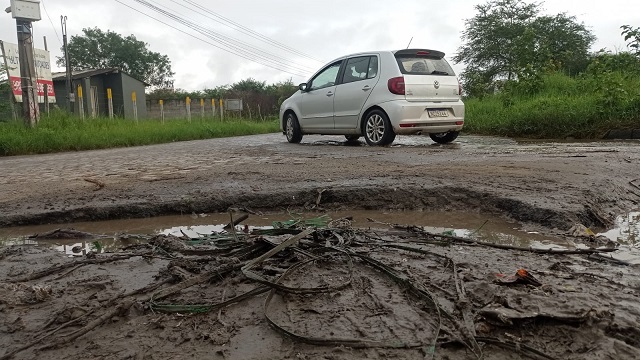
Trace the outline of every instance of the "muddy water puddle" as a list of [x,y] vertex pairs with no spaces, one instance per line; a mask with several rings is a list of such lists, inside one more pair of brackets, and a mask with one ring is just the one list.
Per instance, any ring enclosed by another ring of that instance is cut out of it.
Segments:
[[[56,224],[0,229],[0,245],[24,245],[47,246],[70,255],[85,253],[90,250],[101,252],[114,250],[137,243],[146,241],[146,238],[135,238],[136,234],[146,235],[165,234],[194,237],[223,231],[224,225],[230,221],[230,214],[197,214],[136,219]],[[443,233],[463,237],[470,237],[489,242],[523,247],[546,248],[573,248],[582,246],[563,239],[525,230],[518,224],[493,215],[462,212],[439,212],[399,211],[387,212],[358,210],[321,213],[288,214],[282,213],[269,213],[261,215],[251,215],[241,226],[245,224],[250,228],[271,228],[274,221],[285,221],[295,219],[310,219],[325,215],[332,219],[347,217],[353,217],[353,226],[357,228],[384,228],[385,225],[369,222],[370,218],[380,222],[422,226],[427,231],[434,233]],[[599,233],[621,244],[621,251],[617,252],[615,258],[640,264],[640,212],[632,212],[618,218],[614,229]],[[99,240],[79,240],[69,239],[43,240],[29,239],[30,235],[45,233],[59,228],[72,229],[99,235]],[[122,240],[120,234],[134,235]]]

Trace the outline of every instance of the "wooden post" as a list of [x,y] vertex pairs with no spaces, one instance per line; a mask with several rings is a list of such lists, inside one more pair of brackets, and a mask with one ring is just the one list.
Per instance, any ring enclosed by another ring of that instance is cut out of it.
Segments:
[[66,97],[65,95],[67,108],[70,113],[74,112],[74,102],[76,101],[75,96],[73,91],[72,78],[72,72],[70,64],[70,58],[68,49],[67,34],[67,17],[61,15],[61,21],[63,40],[64,57],[65,61],[64,61],[66,69],[66,81],[65,85]]
[[187,97],[186,100],[186,106],[187,118],[190,123],[191,121],[191,101],[190,97]]
[[161,123],[164,124],[165,119],[164,108],[164,102],[163,100],[159,100],[160,112],[161,119]]
[[216,102],[214,98],[212,98],[211,101],[211,107],[213,118],[217,117],[216,116],[215,105]]
[[205,115],[204,99],[202,99],[200,100],[201,112],[201,118],[204,119]]
[[83,96],[83,92],[82,85],[78,85],[77,93],[79,108],[79,112],[81,113],[81,117],[84,121],[85,117],[84,109]]
[[[49,113],[49,99],[48,95],[49,89],[49,84],[44,84],[44,109],[48,117]],[[46,38],[45,36],[45,40],[46,42]]]
[[220,113],[221,122],[224,118],[224,112],[223,105],[223,101],[221,98],[219,101]]
[[109,118],[112,119],[113,119],[114,115],[113,100],[112,95],[112,90],[111,88],[107,88],[108,104],[108,108]]
[[[49,85],[45,83],[44,88],[44,109],[47,115],[49,117],[50,107],[48,95],[49,91]],[[47,40],[46,36],[43,36],[44,43],[44,47],[45,51],[48,51],[48,47]]]
[[40,118],[38,102],[37,83],[35,67],[32,31],[32,21],[16,19],[18,41],[20,64],[20,70],[24,118],[25,122],[28,127],[35,127]]
[[137,102],[137,98],[135,90],[134,92],[133,90],[132,95],[133,108],[134,118],[137,124],[138,121],[138,115]]
[[14,94],[13,95],[13,91],[9,91],[9,102],[12,114],[13,121],[17,121],[18,119],[17,110],[16,110]]

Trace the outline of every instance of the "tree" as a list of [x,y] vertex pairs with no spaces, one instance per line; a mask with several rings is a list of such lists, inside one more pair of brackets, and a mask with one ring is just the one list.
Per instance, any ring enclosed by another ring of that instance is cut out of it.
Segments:
[[[82,35],[71,36],[68,46],[71,68],[75,70],[83,70],[97,68],[116,68],[150,84],[155,87],[172,88],[174,73],[171,70],[171,64],[168,56],[155,52],[149,51],[147,43],[137,40],[134,34],[124,37],[117,33],[110,31],[104,32],[97,28],[85,28]],[[64,57],[57,57],[58,66],[65,66]]]
[[480,95],[472,93],[473,89],[491,91],[499,82],[517,80],[523,72],[528,74],[547,68],[552,68],[573,73],[578,69],[586,67],[588,63],[588,51],[595,38],[587,28],[574,17],[563,14],[552,16],[541,16],[541,4],[525,2],[521,0],[490,0],[486,3],[474,6],[478,14],[466,21],[466,27],[462,35],[463,43],[453,61],[467,65],[462,75],[464,85],[470,95]]
[[629,25],[621,25],[622,32],[622,36],[624,36],[625,41],[629,41],[627,45],[629,48],[635,55],[640,56],[640,27],[634,28]]

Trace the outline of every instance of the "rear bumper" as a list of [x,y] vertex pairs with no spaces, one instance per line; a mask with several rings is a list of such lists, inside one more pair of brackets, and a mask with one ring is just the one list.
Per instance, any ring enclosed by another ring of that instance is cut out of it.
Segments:
[[[396,134],[437,133],[452,131],[461,131],[464,125],[464,115],[465,111],[464,104],[461,99],[455,102],[443,102],[439,103],[429,102],[409,102],[405,100],[395,100],[379,104],[385,111],[389,117],[392,126]],[[441,116],[435,117],[429,116],[428,109],[435,110],[445,110],[448,116]]]

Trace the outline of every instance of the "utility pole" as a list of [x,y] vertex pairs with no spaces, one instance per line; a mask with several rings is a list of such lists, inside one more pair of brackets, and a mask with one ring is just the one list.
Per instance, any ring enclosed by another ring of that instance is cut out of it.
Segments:
[[23,107],[25,123],[30,127],[34,127],[39,120],[39,111],[37,87],[37,83],[34,58],[33,41],[32,22],[41,20],[40,5],[38,0],[11,0],[11,6],[7,11],[11,12],[12,16],[16,21],[20,64],[20,71]]
[[29,127],[35,127],[40,118],[37,91],[37,80],[35,70],[34,54],[33,49],[32,25],[31,21],[20,20],[16,20],[20,63],[21,82],[23,106],[23,111],[25,122]]
[[[44,87],[44,93],[43,91],[44,97],[44,110],[46,113],[48,117],[50,112],[49,96],[48,98],[49,90],[49,84],[45,84]],[[43,36],[44,42],[44,47],[45,51],[48,51],[47,39],[46,36]]]
[[73,112],[73,104],[75,101],[75,96],[73,90],[71,81],[72,77],[68,47],[67,38],[67,16],[61,16],[61,20],[63,40],[64,55],[65,59],[66,73],[66,98],[67,108],[70,113]]

